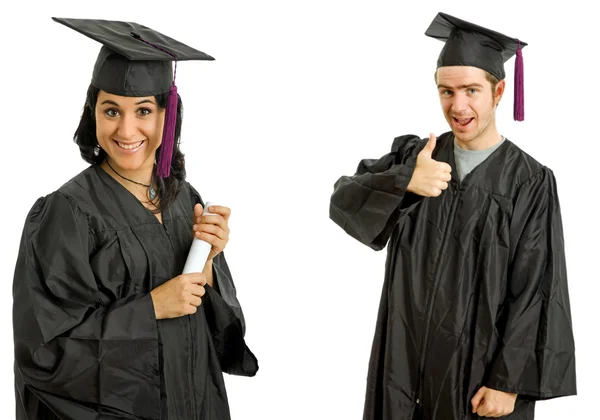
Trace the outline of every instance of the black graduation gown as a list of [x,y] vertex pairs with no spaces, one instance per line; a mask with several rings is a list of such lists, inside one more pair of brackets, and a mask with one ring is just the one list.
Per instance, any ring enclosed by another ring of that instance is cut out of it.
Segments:
[[416,157],[428,140],[410,134],[396,138],[390,153],[377,160],[362,160],[354,176],[342,176],[335,184],[330,205],[330,218],[351,236],[375,250],[387,249],[385,277],[369,366],[364,414],[364,420],[395,420],[421,417],[428,420],[475,419],[470,401],[481,386],[519,394],[514,412],[505,418],[512,420],[534,419],[534,401],[576,394],[574,343],[568,291],[560,207],[553,173],[507,140],[460,183],[457,179],[453,152],[454,136],[449,131],[438,138],[432,158],[451,164],[453,176],[448,188],[439,197],[427,198],[405,192],[416,164]]
[[185,181],[176,201],[164,212],[162,224],[130,193],[98,166],[91,166],[53,193],[36,201],[26,219],[13,284],[13,314],[15,362],[16,419],[104,420],[109,419],[229,420],[230,415],[222,371],[237,375],[253,376],[258,369],[257,360],[245,344],[245,322],[225,256],[221,252],[213,261],[215,290],[207,285],[202,304],[194,315],[156,321],[150,291],[168,280],[181,274],[192,240],[193,205],[203,201],[193,187]]

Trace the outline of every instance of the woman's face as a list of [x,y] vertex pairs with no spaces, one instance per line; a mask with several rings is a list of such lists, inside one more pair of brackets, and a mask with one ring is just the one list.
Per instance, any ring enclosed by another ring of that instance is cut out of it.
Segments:
[[144,97],[127,97],[110,94],[100,90],[98,96],[95,110],[96,130],[96,135],[100,146],[117,166],[124,171],[152,170],[154,164],[155,152],[161,143],[164,120],[164,109],[159,108],[154,96]]

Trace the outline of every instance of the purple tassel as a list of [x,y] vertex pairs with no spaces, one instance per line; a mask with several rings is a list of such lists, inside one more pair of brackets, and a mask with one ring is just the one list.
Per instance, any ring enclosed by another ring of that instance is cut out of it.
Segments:
[[173,151],[178,101],[177,88],[174,82],[170,88],[167,103],[163,131],[160,155],[157,164],[157,175],[162,178],[166,178],[169,177]]
[[523,60],[521,46],[520,48],[520,41],[516,53],[515,73],[514,82],[514,121],[524,121],[524,79]]

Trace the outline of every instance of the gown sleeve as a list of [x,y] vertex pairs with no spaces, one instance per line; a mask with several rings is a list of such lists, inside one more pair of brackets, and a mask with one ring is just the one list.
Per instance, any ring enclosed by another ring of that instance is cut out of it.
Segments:
[[[214,289],[207,285],[205,288],[206,292],[202,304],[204,308],[208,325],[211,331],[214,346],[219,358],[222,371],[231,375],[248,376],[254,376],[258,370],[258,361],[245,342],[246,325],[243,312],[237,294],[234,282],[224,252],[220,252],[213,260],[213,279]],[[199,202],[204,208],[205,204],[200,195],[192,186],[188,184],[191,194],[192,208]]]
[[354,176],[342,176],[336,181],[330,202],[330,218],[348,234],[359,241],[375,250],[380,250],[384,248],[400,218],[402,210],[410,208],[423,198],[406,191],[416,165],[416,159],[417,155],[426,143],[414,135],[406,135],[395,138],[391,152],[378,159],[364,159],[360,162]]
[[118,300],[109,300],[113,293],[99,288],[90,264],[90,250],[94,241],[86,217],[70,199],[59,191],[38,200],[28,214],[23,231],[13,282],[13,321],[15,352],[15,373],[17,389],[28,418],[38,418],[33,411],[30,392],[61,419],[91,419],[135,416],[142,419],[160,419],[160,384],[157,328],[152,300],[149,294],[134,295]]
[[511,237],[516,238],[515,245],[511,247],[511,257],[503,316],[499,324],[500,347],[490,368],[486,387],[518,394],[520,398],[535,400],[547,399],[576,394],[575,350],[568,288],[561,213],[554,174],[545,168],[522,186],[516,199],[511,227]]

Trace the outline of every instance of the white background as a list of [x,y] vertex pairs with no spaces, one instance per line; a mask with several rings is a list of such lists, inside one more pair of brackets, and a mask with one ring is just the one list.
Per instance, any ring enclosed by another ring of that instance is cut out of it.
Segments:
[[506,65],[508,89],[498,112],[499,131],[555,172],[562,206],[573,319],[576,338],[579,396],[538,403],[537,419],[596,418],[599,369],[597,361],[598,255],[597,191],[598,121],[598,33],[591,9],[584,1],[540,2],[537,8],[524,1],[401,2],[397,1],[195,1],[193,7],[180,1],[137,2],[13,2],[0,8],[2,95],[0,106],[3,173],[1,213],[3,219],[0,310],[0,418],[14,417],[12,324],[11,317],[13,273],[23,221],[35,199],[54,190],[87,166],[72,141],[100,44],[52,21],[50,16],[138,21],[216,57],[215,62],[188,62],[179,64],[177,83],[185,105],[182,149],[186,154],[189,179],[206,199],[232,207],[231,239],[226,251],[247,319],[247,341],[259,359],[260,369],[256,378],[226,377],[233,419],[361,419],[366,373],[383,278],[385,251],[375,252],[350,238],[328,218],[329,198],[338,176],[353,173],[360,158],[385,155],[395,136],[412,133],[422,136],[447,131],[432,76],[442,43],[423,34],[439,10],[523,40],[530,45],[524,49],[526,121],[512,122],[513,57]]

